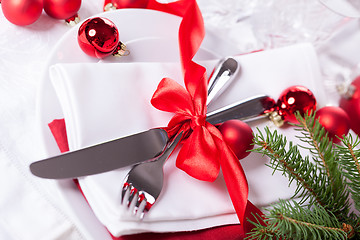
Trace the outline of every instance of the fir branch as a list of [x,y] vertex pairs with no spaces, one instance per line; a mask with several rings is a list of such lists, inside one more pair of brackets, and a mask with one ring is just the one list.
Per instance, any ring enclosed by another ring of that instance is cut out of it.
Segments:
[[320,206],[315,205],[310,208],[305,208],[294,201],[287,201],[281,200],[278,204],[274,205],[272,209],[268,209],[269,213],[265,217],[266,226],[262,226],[259,222],[251,222],[255,227],[246,239],[278,239],[282,238],[291,239],[338,239],[347,239],[348,233],[345,231],[349,229],[347,224],[343,225],[339,223],[335,216],[328,212],[327,210]]
[[352,135],[349,134],[348,136],[344,137],[342,141],[343,145],[337,145],[337,154],[339,158],[338,163],[339,161],[339,166],[342,174],[347,180],[345,183],[349,188],[357,210],[360,211],[360,150],[355,148],[359,147],[360,141],[359,137],[356,137],[356,139],[353,139]]
[[245,240],[275,240],[284,239],[288,239],[286,236],[280,233],[275,229],[276,225],[273,223],[271,224],[269,220],[266,220],[266,225],[261,224],[259,220],[261,217],[255,214],[254,219],[257,221],[255,222],[248,219],[247,221],[249,221],[254,227],[251,232],[247,233],[248,237],[245,237]]
[[268,127],[265,127],[266,138],[258,128],[258,132],[254,138],[254,143],[259,146],[251,151],[260,153],[269,157],[270,159],[270,164],[269,166],[275,170],[283,172],[283,174],[287,176],[290,182],[295,181],[297,187],[293,197],[297,197],[301,198],[300,203],[308,201],[310,205],[316,203],[322,206],[330,212],[333,211],[338,213],[342,213],[344,209],[344,202],[341,195],[333,194],[334,190],[332,189],[330,180],[328,178],[325,170],[309,160],[307,155],[304,159],[301,155],[298,147],[291,142],[287,143],[286,137],[277,133],[277,130],[271,132]]
[[355,219],[354,230],[356,235],[357,234],[359,240],[360,238],[360,217],[358,217],[356,221]]
[[338,158],[336,154],[337,152],[328,136],[328,134],[316,117],[316,111],[309,114],[301,115],[297,112],[296,115],[299,124],[293,124],[297,127],[296,130],[301,132],[301,136],[296,136],[303,142],[307,143],[311,147],[301,146],[302,147],[308,149],[313,156],[313,160],[325,169],[330,183],[327,187],[332,192],[332,196],[337,204],[338,206],[338,211],[332,211],[338,216],[345,219],[350,210],[349,195],[349,191],[347,190],[344,178],[339,170]]
[[[360,239],[360,221],[359,214],[355,211],[351,213],[349,200],[350,192],[356,207],[360,212],[360,141],[358,137],[354,140],[351,135],[345,136],[342,142],[344,146],[333,144],[329,139],[325,130],[316,119],[314,113],[303,117],[297,115],[299,124],[295,125],[302,135],[297,137],[308,146],[299,146],[287,141],[285,136],[278,134],[276,130],[272,132],[266,126],[264,135],[259,129],[254,138],[254,143],[259,146],[252,150],[270,157],[269,165],[274,171],[279,171],[288,177],[290,183],[294,181],[297,185],[294,197],[301,197],[300,203],[281,200],[278,205],[274,205],[265,216],[265,226],[257,219],[252,223],[255,227],[247,239]],[[307,148],[312,156],[302,157],[298,147]]]
[[314,117],[313,113],[309,115],[307,114],[303,117],[298,113],[296,113],[296,117],[300,124],[294,124],[297,128],[294,130],[300,131],[303,136],[297,136],[300,140],[306,143],[312,147],[306,147],[302,146],[310,151],[312,155],[317,156],[317,159],[315,156],[314,160],[325,168],[327,174],[329,178],[331,173],[328,164],[333,162],[334,154],[332,154],[332,141],[329,139],[325,130],[317,121]]

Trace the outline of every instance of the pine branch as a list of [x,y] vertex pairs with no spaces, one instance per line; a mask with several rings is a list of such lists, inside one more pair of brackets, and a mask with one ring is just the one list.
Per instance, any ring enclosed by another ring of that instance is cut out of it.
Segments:
[[255,226],[254,231],[250,233],[247,239],[305,239],[311,240],[320,239],[347,239],[348,234],[346,232],[348,225],[343,225],[339,223],[335,216],[330,213],[325,209],[323,207],[314,205],[310,208],[304,208],[294,201],[288,201],[280,200],[280,202],[272,208],[266,216],[265,221],[267,225],[263,226],[258,222],[251,222]]
[[302,146],[303,148],[308,149],[313,156],[314,161],[325,168],[329,178],[331,173],[330,169],[329,164],[333,164],[334,160],[334,154],[332,154],[332,142],[329,138],[324,128],[319,124],[317,122],[313,115],[307,115],[307,114],[303,117],[296,113],[296,117],[300,124],[294,124],[297,128],[294,129],[300,132],[302,136],[297,136],[299,139],[311,147]]
[[358,217],[356,221],[355,219],[354,230],[357,235],[358,235],[358,239],[360,239],[360,217]]
[[254,215],[255,222],[248,219],[247,221],[249,221],[254,227],[251,232],[247,233],[248,236],[244,239],[247,240],[272,240],[289,239],[283,234],[277,231],[275,223],[271,223],[268,218],[264,221],[266,221],[266,225],[261,224],[259,220],[261,217],[257,215]]
[[314,161],[325,169],[330,183],[328,187],[332,192],[334,200],[338,206],[338,211],[332,211],[344,219],[350,210],[349,195],[349,191],[347,190],[344,178],[339,170],[338,158],[336,154],[337,152],[329,138],[327,133],[315,116],[316,112],[312,112],[314,113],[306,114],[303,116],[296,112],[296,117],[299,123],[300,124],[295,124],[297,131],[300,131],[301,135],[296,137],[311,147],[301,146],[302,148],[308,149],[313,156]]
[[[301,134],[298,138],[306,145],[299,146],[287,141],[285,136],[278,134],[276,130],[272,132],[266,126],[263,134],[259,129],[254,138],[254,142],[258,147],[252,150],[270,157],[269,165],[274,171],[279,171],[288,177],[290,183],[295,182],[297,186],[294,197],[301,197],[300,203],[280,200],[279,204],[274,206],[265,217],[265,227],[260,222],[252,222],[255,227],[248,238],[249,239],[360,239],[360,221],[359,214],[355,211],[351,213],[349,200],[350,192],[356,206],[360,212],[360,140],[358,136],[354,141],[351,135],[345,136],[342,142],[344,146],[332,144],[325,130],[316,119],[314,113],[303,117],[297,115],[299,124],[295,125]],[[307,149],[311,155],[304,157],[300,155],[299,147]]]
[[301,198],[300,203],[308,202],[309,205],[317,203],[322,206],[330,212],[331,211],[342,213],[344,209],[344,204],[337,193],[335,196],[329,179],[324,168],[318,166],[314,163],[310,161],[307,155],[304,159],[301,155],[298,147],[291,142],[287,143],[286,137],[276,132],[278,131],[271,132],[268,127],[265,127],[266,138],[258,128],[258,134],[255,135],[254,142],[258,147],[253,149],[252,151],[260,153],[269,157],[270,159],[270,167],[281,172],[288,177],[290,184],[295,180],[297,187],[293,197],[297,197]]
[[342,141],[343,145],[337,145],[337,154],[339,157],[339,161],[338,159],[340,169],[342,174],[347,180],[345,183],[349,188],[357,210],[360,211],[360,149],[357,149],[360,143],[359,137],[354,138],[349,134],[348,136],[344,137]]

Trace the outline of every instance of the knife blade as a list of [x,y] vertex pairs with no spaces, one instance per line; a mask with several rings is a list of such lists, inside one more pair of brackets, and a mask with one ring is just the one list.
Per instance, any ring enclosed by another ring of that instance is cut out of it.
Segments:
[[[44,178],[54,179],[73,178],[100,173],[120,168],[142,162],[144,161],[144,156],[151,156],[153,157],[161,153],[166,145],[169,139],[166,131],[162,129],[158,128],[156,129],[152,129],[107,142],[104,144],[99,144],[78,150],[65,153],[32,163],[29,168],[34,175]],[[133,147],[141,145],[141,149]],[[122,161],[118,161],[120,157]]]
[[[161,129],[151,129],[146,131],[115,140],[112,142],[104,144],[100,144],[90,147],[66,153],[35,162],[30,165],[30,169],[33,174],[39,177],[53,179],[75,178],[95,174],[102,173],[149,160],[150,158],[143,159],[144,153],[152,158],[161,153],[168,140],[166,131]],[[274,105],[273,99],[265,95],[261,95],[256,97],[239,102],[207,114],[207,121],[213,124],[215,124],[232,119],[238,119],[242,120],[259,117],[265,115]],[[138,145],[141,144],[141,149],[133,147]],[[106,157],[103,156],[106,152]],[[121,156],[121,161],[118,160]]]

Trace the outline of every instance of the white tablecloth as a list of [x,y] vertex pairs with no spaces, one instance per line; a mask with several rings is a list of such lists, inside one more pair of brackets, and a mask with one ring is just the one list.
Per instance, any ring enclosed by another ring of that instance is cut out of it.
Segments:
[[[13,25],[6,20],[0,9],[0,239],[35,240],[45,239],[49,240],[56,239],[61,240],[86,239],[85,235],[71,216],[65,209],[58,197],[58,193],[54,181],[41,179],[32,176],[28,168],[29,163],[37,159],[44,154],[36,122],[36,95],[49,53],[54,45],[63,34],[69,30],[69,26],[65,25],[62,21],[52,19],[44,13],[35,24],[25,27],[20,27]],[[222,14],[226,14],[226,10],[219,8],[215,1],[202,0],[198,3],[203,12],[207,26],[216,30],[245,50],[256,48],[253,36],[246,27],[235,24],[220,28],[212,16],[217,12],[221,14],[213,17],[218,17]],[[355,64],[359,61],[360,51],[356,43],[359,37],[357,24],[351,24],[345,30],[348,36],[344,39],[341,34],[336,40],[338,47],[329,49],[352,54],[345,54],[346,59],[351,63]],[[103,0],[84,0],[79,14],[83,19],[102,12]],[[230,0],[225,4],[236,4],[237,0]],[[248,33],[246,39],[244,33]]]

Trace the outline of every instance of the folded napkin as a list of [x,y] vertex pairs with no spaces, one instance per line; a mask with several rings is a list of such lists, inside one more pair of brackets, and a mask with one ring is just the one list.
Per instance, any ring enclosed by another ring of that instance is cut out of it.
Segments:
[[[169,77],[184,85],[179,63],[76,63],[74,64],[56,64],[50,68],[50,75],[64,114],[70,150],[74,150],[105,141],[132,134],[152,128],[166,126],[172,114],[162,112],[151,106],[150,100],[160,80],[164,77]],[[88,202],[96,215],[113,236],[117,236],[145,232],[167,232],[196,230],[215,226],[239,223],[221,174],[215,182],[205,182],[194,179],[175,167],[176,151],[164,165],[165,178],[163,190],[156,203],[141,222],[128,216],[121,204],[121,192],[123,180],[130,168],[124,168],[105,173],[80,178],[79,183]],[[285,88],[294,85],[304,85],[314,92],[320,105],[326,102],[324,94],[315,51],[311,45],[303,44],[289,47],[250,54],[236,57],[242,69],[242,75],[209,106],[209,111],[258,94],[267,94],[276,99]],[[291,198],[295,187],[288,187],[288,181],[280,174],[272,175],[272,170],[264,165],[268,160],[258,154],[252,153],[241,161],[249,183],[249,200],[259,207],[265,207],[281,198]],[[270,121],[264,120],[249,123],[251,127],[262,129],[265,125],[276,128]],[[295,131],[291,128],[283,128],[278,130],[296,142]],[[200,62],[210,73],[217,61]]]

